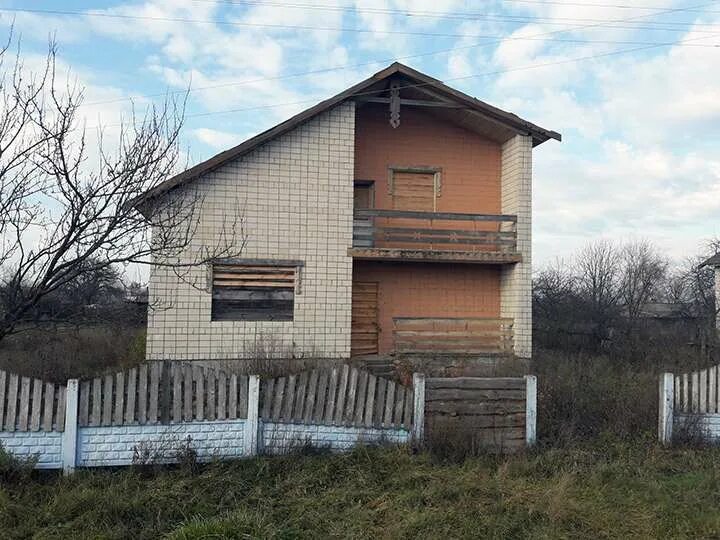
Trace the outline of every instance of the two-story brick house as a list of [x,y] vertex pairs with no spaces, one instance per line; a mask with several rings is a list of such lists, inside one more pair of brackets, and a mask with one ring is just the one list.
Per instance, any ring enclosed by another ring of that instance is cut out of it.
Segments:
[[257,136],[174,177],[143,197],[141,206],[148,212],[155,201],[191,188],[201,193],[200,223],[188,253],[214,241],[226,220],[242,215],[244,246],[240,257],[188,270],[208,287],[195,287],[165,266],[155,267],[150,278],[150,299],[170,306],[149,313],[147,348],[148,359],[244,359],[270,347],[277,356],[344,358],[357,355],[397,353],[512,354],[526,358],[531,355],[531,192],[533,147],[559,135],[477,100],[397,62],[364,81]]

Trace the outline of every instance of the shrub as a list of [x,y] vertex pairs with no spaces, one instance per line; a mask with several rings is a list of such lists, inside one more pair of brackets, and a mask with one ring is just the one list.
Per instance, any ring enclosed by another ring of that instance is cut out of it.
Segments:
[[0,442],[0,479],[3,483],[12,484],[25,482],[29,480],[36,464],[38,460],[38,456],[18,457],[6,450]]

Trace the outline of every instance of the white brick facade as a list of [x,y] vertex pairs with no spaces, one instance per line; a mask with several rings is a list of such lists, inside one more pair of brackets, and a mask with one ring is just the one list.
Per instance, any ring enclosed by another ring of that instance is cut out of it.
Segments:
[[714,281],[715,303],[715,324],[718,331],[720,334],[720,266],[714,266]]
[[352,260],[346,253],[352,242],[355,107],[351,100],[323,113],[287,133],[272,140],[248,154],[201,177],[182,189],[198,189],[202,202],[199,227],[187,257],[193,259],[193,251],[216,243],[225,223],[240,215],[246,243],[241,258],[303,260],[301,292],[295,295],[294,320],[290,322],[211,321],[211,291],[198,289],[197,283],[207,288],[208,268],[194,268],[181,280],[171,268],[155,268],[150,279],[150,302],[146,358],[179,360],[230,359],[258,356],[259,351],[281,357],[350,357],[350,341]]
[[502,146],[501,193],[502,214],[517,215],[517,247],[523,258],[521,263],[503,266],[501,277],[501,317],[514,318],[515,354],[520,358],[530,358],[532,354],[532,223],[532,137],[517,135]]

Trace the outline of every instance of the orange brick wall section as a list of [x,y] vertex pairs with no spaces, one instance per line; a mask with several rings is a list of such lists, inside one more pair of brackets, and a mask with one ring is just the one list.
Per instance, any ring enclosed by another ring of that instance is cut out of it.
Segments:
[[378,282],[379,353],[385,353],[393,351],[393,317],[409,316],[420,317],[498,317],[500,312],[500,274],[497,266],[429,263],[395,263],[368,261],[353,261],[353,282]]
[[375,184],[375,208],[391,209],[392,205],[387,187],[388,165],[442,167],[441,195],[437,200],[437,211],[501,214],[501,189],[500,185],[501,145],[465,129],[443,121],[417,108],[405,107],[401,108],[401,125],[395,130],[389,125],[387,107],[367,104],[357,109],[356,115],[355,156],[355,178],[359,180],[373,180]]
[[[395,130],[389,126],[387,107],[366,104],[356,112],[355,175],[356,180],[373,180],[375,184],[375,207],[391,209],[392,203],[387,187],[388,165],[442,167],[441,195],[437,200],[437,211],[501,214],[501,189],[500,185],[501,145],[462,128],[441,120],[415,108],[404,107],[401,111],[401,126]],[[379,283],[378,303],[379,353],[393,351],[393,317],[500,317],[500,270],[492,266],[428,263],[401,263],[354,261],[353,280]]]

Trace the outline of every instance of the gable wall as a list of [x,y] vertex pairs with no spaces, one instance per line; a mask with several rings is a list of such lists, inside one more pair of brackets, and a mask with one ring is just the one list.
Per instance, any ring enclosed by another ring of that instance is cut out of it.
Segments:
[[243,217],[242,229],[247,239],[241,258],[304,260],[301,293],[295,295],[294,321],[290,322],[210,321],[211,293],[207,289],[208,267],[193,268],[180,280],[172,269],[159,267],[153,271],[150,281],[150,303],[146,357],[150,359],[196,360],[201,359],[232,359],[255,356],[263,350],[277,356],[348,357],[350,347],[350,309],[352,262],[346,253],[352,242],[352,219],[355,109],[351,101],[319,115],[310,121],[254,150],[249,154],[206,175],[186,187],[200,190],[203,205],[197,237],[188,251],[188,260],[204,245],[213,245],[223,229],[223,223],[238,215]]

